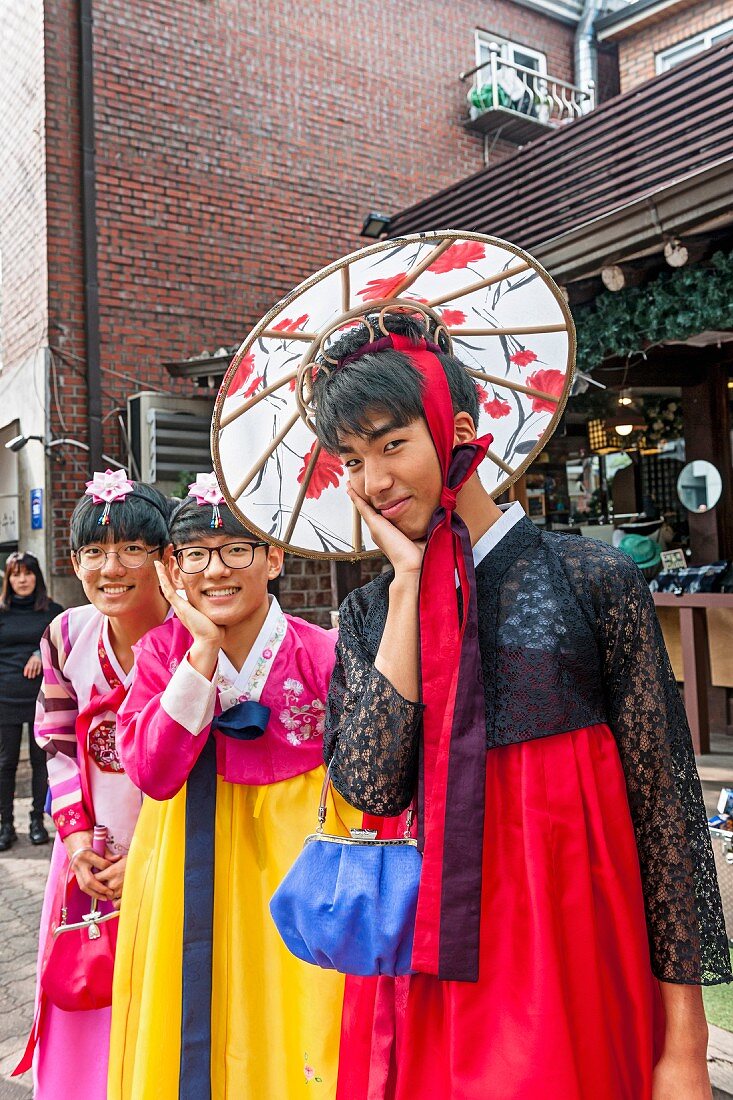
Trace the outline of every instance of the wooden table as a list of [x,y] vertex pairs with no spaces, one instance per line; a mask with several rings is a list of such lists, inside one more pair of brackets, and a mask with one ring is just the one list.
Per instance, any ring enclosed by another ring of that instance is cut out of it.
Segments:
[[686,711],[696,755],[710,753],[710,734],[708,692],[711,680],[706,612],[708,608],[733,608],[733,593],[722,594],[706,593],[677,595],[670,593],[652,593],[656,607],[673,607],[679,609],[680,631],[684,680],[684,698]]

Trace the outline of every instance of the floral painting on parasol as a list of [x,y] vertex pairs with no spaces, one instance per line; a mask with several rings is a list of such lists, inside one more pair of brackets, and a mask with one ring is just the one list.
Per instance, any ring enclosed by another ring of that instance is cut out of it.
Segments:
[[476,382],[480,405],[479,433],[492,432],[494,443],[479,471],[483,484],[496,497],[521,475],[547,442],[561,416],[571,385],[575,351],[574,325],[562,293],[538,263],[524,251],[498,238],[448,230],[377,242],[346,257],[310,276],[268,312],[247,336],[229,367],[217,399],[212,427],[212,452],[219,482],[230,506],[253,532],[302,556],[349,560],[377,553],[345,492],[346,473],[339,458],[322,450],[313,432],[312,379],[318,369],[328,369],[328,349],[347,327],[367,321],[376,331],[386,310],[413,311],[467,367]]

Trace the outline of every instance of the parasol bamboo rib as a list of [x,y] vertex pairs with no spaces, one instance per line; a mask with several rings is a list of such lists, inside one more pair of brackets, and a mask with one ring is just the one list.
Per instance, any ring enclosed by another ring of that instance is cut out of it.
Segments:
[[472,376],[490,382],[491,384],[500,388],[507,388],[526,395],[550,401],[555,404],[559,403],[560,397],[504,378],[504,379],[472,369],[466,368],[468,373]]
[[541,334],[567,331],[567,324],[562,324],[525,327],[499,328],[451,328],[447,330],[450,336],[456,338],[472,336],[512,336]]
[[283,537],[283,541],[287,543],[291,540],[314,470],[322,449],[320,443],[316,443],[314,447],[299,490],[286,531]]
[[430,300],[427,304],[433,308],[448,302],[454,301],[469,294],[491,286],[530,269],[531,265],[525,262],[515,267],[447,294],[435,299]]
[[342,312],[347,312],[350,307],[350,269],[348,264],[346,264],[341,268],[342,286]]
[[272,329],[265,329],[260,333],[258,338],[263,339],[263,338],[283,340],[283,341],[296,340],[307,342],[311,342],[317,339],[317,334],[300,331],[291,331]]
[[515,471],[498,456],[492,450],[488,449],[485,455],[500,468],[505,473],[511,475]]
[[295,370],[283,376],[276,382],[257,393],[238,409],[231,412],[221,419],[219,423],[219,430],[222,430],[256,405],[262,400],[295,379],[298,372]]
[[352,547],[354,551],[361,552],[363,540],[362,533],[362,517],[355,505],[352,503],[353,512],[352,519]]
[[265,451],[260,457],[255,465],[252,467],[236,490],[232,494],[232,498],[236,502],[246,490],[254,478],[286,436],[294,426],[300,418],[300,414],[297,410],[285,424],[270,443]]
[[413,271],[409,272],[398,286],[393,290],[392,295],[396,298],[410,288],[423,272],[429,268],[454,242],[451,238],[447,238],[434,248],[428,254],[416,267]]

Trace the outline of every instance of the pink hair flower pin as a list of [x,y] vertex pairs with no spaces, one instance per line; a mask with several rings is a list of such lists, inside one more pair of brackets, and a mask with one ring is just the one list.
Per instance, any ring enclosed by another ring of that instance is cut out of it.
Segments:
[[91,496],[94,504],[103,503],[105,507],[98,521],[98,525],[106,526],[110,524],[109,512],[111,504],[116,501],[123,500],[130,494],[134,492],[135,487],[133,482],[129,480],[124,469],[112,470],[108,469],[103,472],[95,471],[92,479],[86,483],[85,495]]
[[215,473],[198,473],[195,483],[189,484],[189,495],[195,498],[198,506],[211,505],[213,512],[210,527],[217,529],[223,527],[223,522],[219,510],[219,505],[225,502],[225,498],[219,486]]

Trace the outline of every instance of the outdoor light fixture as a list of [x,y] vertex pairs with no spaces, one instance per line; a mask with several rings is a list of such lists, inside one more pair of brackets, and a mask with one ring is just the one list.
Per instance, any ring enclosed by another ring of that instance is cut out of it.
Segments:
[[615,414],[605,419],[604,424],[607,431],[612,432],[623,438],[630,436],[633,432],[643,432],[646,427],[646,419],[641,409],[634,402],[629,389],[623,389],[618,398],[618,408]]
[[16,453],[23,449],[30,440],[37,440],[44,443],[44,438],[38,435],[26,436],[21,434],[8,440],[5,444],[5,448],[15,453]]
[[391,216],[376,212],[370,212],[365,219],[360,232],[361,236],[373,239],[377,239],[384,233],[388,232],[392,221]]
[[673,268],[684,266],[688,260],[688,250],[677,238],[667,241],[664,247],[664,254],[666,262]]
[[610,431],[614,431],[623,438],[630,436],[633,432],[638,432],[643,431],[646,427],[646,422],[643,417],[630,408],[622,408],[617,415],[607,418],[604,423],[606,430]]
[[[29,441],[34,440],[43,443],[46,454],[50,454],[53,448],[65,445],[77,447],[88,452],[90,447],[81,441],[66,437],[52,440],[46,442],[45,437],[38,435],[25,436],[21,434],[11,439],[5,443],[5,448],[15,453],[23,449]],[[124,465],[104,453],[101,458],[114,467],[120,469],[125,469]]]
[[601,272],[601,279],[605,287],[612,292],[617,292],[623,289],[626,284],[626,277],[622,268],[618,265],[610,265],[603,268]]

